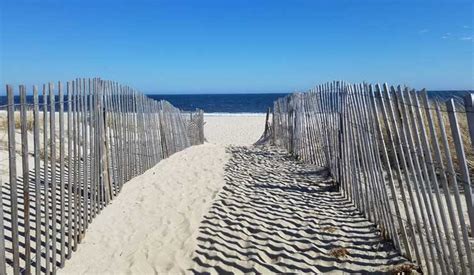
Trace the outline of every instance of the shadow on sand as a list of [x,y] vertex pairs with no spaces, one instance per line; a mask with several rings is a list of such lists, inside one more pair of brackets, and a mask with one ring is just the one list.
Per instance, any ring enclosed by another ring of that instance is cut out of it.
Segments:
[[[66,259],[70,257],[77,245],[81,240],[79,236],[83,236],[88,224],[106,204],[97,204],[99,192],[92,190],[90,178],[87,182],[87,188],[84,188],[83,174],[76,175],[81,178],[79,186],[71,185],[72,193],[68,192],[69,188],[68,181],[69,176],[66,165],[64,173],[64,193],[61,194],[60,167],[56,166],[56,191],[52,192],[52,170],[50,166],[46,174],[47,180],[46,182],[43,167],[40,172],[39,186],[36,186],[34,170],[30,170],[28,182],[29,198],[29,235],[25,234],[25,214],[23,194],[24,181],[22,177],[17,178],[18,214],[19,265],[21,273],[25,273],[26,265],[26,240],[29,240],[31,253],[30,258],[31,273],[35,273],[37,265],[41,267],[41,273],[53,270],[53,263],[57,269],[61,266],[61,254]],[[2,196],[2,205],[4,213],[4,230],[7,267],[7,272],[13,271],[13,234],[11,204],[12,206],[11,188],[9,183],[2,182],[1,188]],[[40,209],[36,208],[36,188],[40,189]],[[40,235],[36,236],[37,222],[40,218]],[[53,215],[53,199],[55,203],[56,215]],[[39,248],[41,258],[37,258],[36,253]],[[56,228],[56,234],[53,236],[53,228]],[[96,211],[90,210],[93,204]],[[48,220],[48,226],[46,226],[46,216]],[[61,237],[65,238],[63,243]]]
[[197,247],[193,255],[192,273],[248,273],[302,273],[346,272],[351,273],[384,273],[393,271],[396,266],[410,263],[396,252],[391,243],[382,240],[379,231],[357,211],[353,204],[336,191],[326,169],[298,162],[278,148],[258,147],[231,147],[227,149],[232,156],[225,169],[225,185],[201,223],[197,240]]

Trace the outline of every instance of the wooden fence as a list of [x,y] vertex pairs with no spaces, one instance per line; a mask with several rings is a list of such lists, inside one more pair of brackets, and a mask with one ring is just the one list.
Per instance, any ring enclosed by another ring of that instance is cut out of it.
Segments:
[[190,139],[191,145],[196,145],[201,144],[205,141],[204,132],[204,114],[203,110],[198,109],[194,112],[184,112],[183,115],[185,121],[185,125],[188,132],[188,136]]
[[306,93],[295,93],[274,102],[272,124],[270,131],[271,139],[276,146],[284,147],[300,160],[328,167],[340,191],[355,204],[359,211],[376,224],[385,238],[392,240],[394,245],[404,256],[413,261],[427,274],[473,274],[474,270],[472,250],[474,231],[474,219],[472,183],[474,167],[474,113],[473,104],[474,94],[467,94],[462,104],[455,104],[454,98],[444,102],[429,99],[425,91],[418,92],[405,88],[385,85],[353,84],[333,82],[318,86]]
[[110,81],[95,79],[79,79],[63,84],[59,82],[56,87],[51,83],[42,86],[42,97],[37,87],[33,87],[33,103],[27,101],[26,86],[19,86],[19,101],[15,99],[15,92],[12,86],[7,85],[8,103],[0,114],[2,129],[8,131],[7,151],[2,151],[1,162],[8,161],[9,180],[2,181],[2,206],[0,210],[0,274],[56,273],[57,268],[64,266],[65,262],[77,248],[94,217],[120,192],[124,183],[147,170],[164,158],[191,145],[203,143],[203,114],[200,110],[186,115],[166,101],[155,101],[129,87]]

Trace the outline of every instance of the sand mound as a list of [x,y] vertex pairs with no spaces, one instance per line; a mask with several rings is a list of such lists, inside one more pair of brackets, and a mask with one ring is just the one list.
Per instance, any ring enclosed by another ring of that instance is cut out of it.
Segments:
[[264,131],[266,118],[264,114],[260,115],[210,116],[205,114],[205,124],[204,128],[205,136],[208,142],[221,145],[250,145],[255,143],[260,137]]
[[125,185],[120,195],[92,222],[82,243],[78,246],[78,250],[59,272],[65,274],[76,274],[93,273],[97,274],[120,273],[148,274],[157,273],[181,273],[190,266],[191,254],[195,247],[198,227],[202,217],[224,182],[224,168],[227,158],[224,148],[210,144],[192,147],[171,156],[143,174],[133,179]]

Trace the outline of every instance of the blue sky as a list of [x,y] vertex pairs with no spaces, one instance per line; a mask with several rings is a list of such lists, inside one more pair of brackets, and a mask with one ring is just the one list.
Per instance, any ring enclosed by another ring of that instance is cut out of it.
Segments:
[[252,92],[287,92],[306,89],[316,84],[336,79],[342,79],[352,82],[386,82],[433,90],[474,89],[473,1],[420,1],[391,1],[387,0],[331,1],[258,1],[150,1],[50,1],[0,0],[1,18],[1,94],[5,84],[40,84],[48,81],[67,80],[77,77],[98,76],[128,84],[147,93],[229,93]]

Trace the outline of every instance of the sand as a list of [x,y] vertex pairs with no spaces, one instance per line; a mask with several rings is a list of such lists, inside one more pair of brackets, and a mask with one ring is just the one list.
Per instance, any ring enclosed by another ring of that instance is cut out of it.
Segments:
[[390,244],[383,241],[375,227],[358,213],[351,204],[331,189],[331,182],[325,169],[310,166],[296,161],[280,149],[250,146],[261,137],[264,129],[265,115],[231,116],[205,116],[205,144],[188,148],[169,157],[144,173],[126,183],[122,191],[90,224],[83,240],[59,274],[178,274],[203,271],[217,273],[228,271],[238,273],[279,273],[283,272],[304,273],[334,272],[338,273],[369,272],[391,272],[401,264],[409,263],[397,253]]
[[323,273],[352,274],[356,273],[391,272],[401,265],[410,263],[394,250],[392,245],[381,238],[380,233],[371,222],[364,218],[354,205],[335,188],[330,177],[327,169],[296,161],[283,150],[272,147],[244,147],[234,146],[227,149],[231,156],[225,168],[225,187],[219,193],[210,210],[206,215],[199,230],[198,247],[193,256],[193,265],[190,271],[197,275],[207,271],[213,274],[243,273],[278,274],[284,273],[299,274],[304,273],[319,274]]
[[265,125],[265,114],[259,115],[249,115],[227,116],[205,116],[205,136],[208,142],[220,145],[249,145],[255,143],[260,138],[264,131]]
[[71,260],[66,262],[66,267],[60,272],[65,274],[90,273],[103,274],[107,273],[124,272],[138,274],[148,274],[169,272],[173,273],[180,272],[188,268],[194,246],[199,223],[210,202],[214,199],[223,182],[223,171],[222,163],[226,163],[227,155],[222,147],[210,144],[205,144],[184,150],[163,161],[143,174],[129,181],[124,187],[121,193],[91,224],[82,243],[78,247],[78,251],[74,253]]
[[192,147],[179,152],[164,160],[143,174],[126,183],[120,195],[94,219],[78,249],[66,263],[65,268],[58,272],[62,274],[100,274],[123,273],[127,274],[182,273],[192,267],[193,252],[196,248],[199,224],[209,209],[218,192],[224,184],[224,167],[230,157],[224,147],[229,144],[250,145],[257,141],[263,131],[265,116],[247,116],[206,116],[205,134],[208,141],[206,144]]

